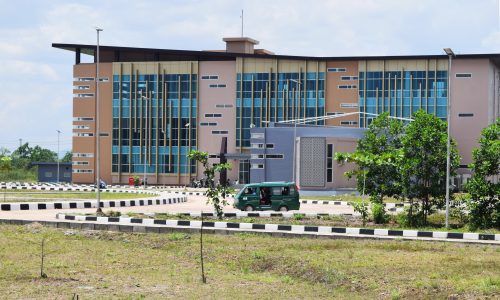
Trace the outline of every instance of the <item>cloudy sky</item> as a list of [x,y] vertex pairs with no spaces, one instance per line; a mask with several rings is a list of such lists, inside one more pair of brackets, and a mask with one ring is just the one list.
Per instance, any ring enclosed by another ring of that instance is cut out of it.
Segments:
[[19,139],[51,149],[57,149],[57,130],[61,130],[61,152],[71,149],[72,111],[72,68],[74,53],[53,48],[50,43],[67,43],[96,44],[95,26],[102,26],[101,45],[200,50],[225,48],[222,37],[241,35],[241,9],[244,9],[244,35],[261,41],[259,47],[271,50],[279,54],[323,56],[441,54],[443,47],[450,47],[457,53],[500,53],[500,39],[499,0],[262,0],[203,0],[123,1],[89,0],[85,1],[53,0],[42,1],[0,0],[0,146],[14,150],[19,144]]

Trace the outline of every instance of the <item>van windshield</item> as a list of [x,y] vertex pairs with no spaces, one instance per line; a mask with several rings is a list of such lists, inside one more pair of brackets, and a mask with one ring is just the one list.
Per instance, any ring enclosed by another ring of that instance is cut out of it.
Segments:
[[241,188],[237,194],[236,194],[235,198],[237,198],[242,195],[242,194],[244,190],[244,187],[242,190]]

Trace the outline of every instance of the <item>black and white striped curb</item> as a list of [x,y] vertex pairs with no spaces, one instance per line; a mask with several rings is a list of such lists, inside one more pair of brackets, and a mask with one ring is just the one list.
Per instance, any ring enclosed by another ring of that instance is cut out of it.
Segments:
[[[258,217],[269,218],[273,217],[290,218],[301,218],[299,217],[310,218],[328,217],[339,216],[357,216],[360,214],[344,213],[324,213],[306,212],[302,213],[298,212],[277,212],[266,211],[262,212],[245,212],[223,213],[223,217],[230,218]],[[169,212],[168,215],[188,216],[189,217],[216,217],[218,214],[211,212],[204,213],[198,212]],[[156,213],[145,213],[145,215],[152,217],[156,216]]]
[[[40,182],[36,183],[16,182],[0,182],[0,187],[15,186],[19,188],[23,187],[28,188],[32,186],[43,186],[48,188],[53,187],[59,188],[60,187],[75,187],[90,188],[94,188],[94,184],[82,184],[60,183],[50,183]],[[172,189],[182,189],[187,188],[184,186],[147,186],[146,189],[154,190],[158,190],[171,188]],[[139,188],[144,189],[144,186],[136,186],[138,187],[127,185],[107,185],[108,188],[115,189],[134,189]]]
[[273,224],[238,223],[230,222],[197,221],[181,220],[166,220],[117,217],[106,217],[86,216],[57,214],[56,218],[69,221],[87,221],[103,223],[128,224],[150,226],[162,226],[200,229],[203,223],[203,228],[219,230],[229,230],[227,229],[261,232],[283,232],[301,234],[341,236],[344,235],[348,236],[371,237],[386,237],[410,239],[420,239],[418,238],[457,241],[494,241],[493,244],[500,244],[500,234],[470,233],[406,230],[358,228],[321,226],[298,225]]
[[[14,184],[2,185],[0,182],[0,189],[7,189],[30,190],[55,191],[96,191],[96,188],[92,185],[68,185],[46,184]],[[160,192],[165,191],[170,193],[190,195],[203,196],[205,191],[184,191],[177,189],[168,189],[173,187],[163,187],[162,190],[159,188],[143,190],[145,189],[139,189],[131,188],[127,186],[113,186],[110,188],[100,189],[101,192],[109,192],[136,193],[156,195]]]
[[203,196],[206,194],[203,192],[199,192],[183,191],[167,190],[168,192],[176,194],[191,195],[199,196]]
[[[92,187],[74,186],[55,186],[33,185],[24,185],[18,186],[14,185],[0,186],[0,189],[6,189],[29,190],[53,191],[70,191],[89,192],[96,191],[96,188]],[[105,188],[107,189],[100,189],[101,192],[120,193],[132,193],[154,195],[158,195],[158,192],[152,191],[139,190],[125,189],[111,189]]]
[[[13,211],[36,210],[70,209],[74,209],[97,208],[97,201],[93,200],[94,201],[75,201],[53,202],[40,202],[18,203],[4,203],[0,204],[0,211]],[[162,205],[172,204],[186,202],[188,198],[185,196],[178,197],[169,197],[162,199],[152,199],[130,200],[113,200],[101,201],[101,207],[104,208],[127,207],[139,206]]]
[[[328,205],[349,206],[351,206],[351,202],[345,201],[337,201],[317,200],[301,200],[301,204],[309,204]],[[384,205],[388,210],[389,211],[403,211],[403,210],[405,206],[409,206],[409,204],[405,203],[384,203]]]

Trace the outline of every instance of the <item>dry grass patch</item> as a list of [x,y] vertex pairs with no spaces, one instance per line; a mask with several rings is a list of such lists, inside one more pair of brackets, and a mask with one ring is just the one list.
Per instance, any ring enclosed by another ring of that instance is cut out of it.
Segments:
[[[454,294],[461,298],[494,298],[500,296],[500,248],[495,246],[470,245],[416,241],[391,241],[282,238],[250,234],[220,235],[205,235],[204,254],[208,283],[201,284],[199,262],[199,235],[182,233],[150,234],[63,230],[51,229],[36,225],[24,226],[0,225],[0,293],[4,298],[27,299],[69,299],[76,293],[82,298],[135,298],[230,299],[326,299],[420,298],[424,299],[445,298]],[[47,239],[46,278],[39,278],[40,241],[43,236]]]

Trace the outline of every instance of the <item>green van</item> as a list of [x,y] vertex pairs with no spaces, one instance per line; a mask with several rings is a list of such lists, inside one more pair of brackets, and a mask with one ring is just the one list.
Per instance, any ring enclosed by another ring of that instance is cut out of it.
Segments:
[[294,183],[292,182],[262,182],[264,183],[249,184],[245,185],[234,198],[234,202],[233,207],[244,211],[263,210],[270,210],[281,211],[296,210],[300,210],[299,192]]

